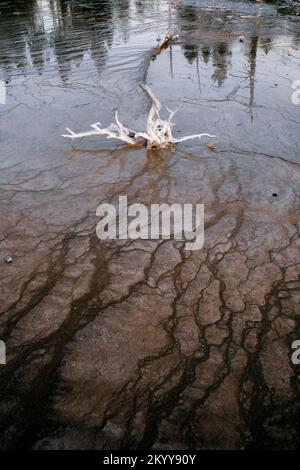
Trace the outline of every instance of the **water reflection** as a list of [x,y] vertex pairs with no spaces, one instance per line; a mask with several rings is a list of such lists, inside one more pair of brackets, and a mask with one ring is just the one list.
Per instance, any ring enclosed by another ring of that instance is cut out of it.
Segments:
[[[231,448],[236,445],[240,427],[258,442],[261,438],[260,429],[270,429],[270,419],[281,415],[261,408],[259,388],[248,410],[239,408],[247,381],[240,388],[241,396],[235,395],[244,355],[238,355],[249,332],[244,316],[257,325],[258,335],[268,354],[262,354],[263,371],[268,371],[274,355],[268,344],[280,345],[260,336],[261,317],[256,298],[263,306],[268,299],[268,314],[279,307],[275,293],[285,288],[280,275],[295,267],[299,154],[299,109],[290,102],[290,82],[298,67],[296,50],[278,48],[272,31],[257,17],[242,20],[233,11],[205,11],[190,5],[175,6],[158,16],[157,5],[168,5],[162,1],[79,1],[38,0],[27,2],[2,2],[0,20],[1,36],[0,73],[13,80],[1,123],[1,173],[2,255],[13,254],[13,263],[1,271],[4,290],[2,324],[12,354],[2,379],[1,448],[79,448],[143,447],[190,446],[191,438],[199,448],[210,447],[220,439],[211,431],[233,423],[223,444]],[[124,61],[128,71],[131,47],[137,49],[133,67],[153,44],[160,16],[178,28],[182,41],[159,56],[148,72],[148,78],[161,101],[172,109],[181,104],[173,134],[179,137],[196,132],[211,132],[220,140],[220,154],[211,153],[205,142],[179,146],[174,154],[118,147],[118,142],[104,139],[82,141],[76,150],[60,137],[66,125],[82,131],[98,120],[108,126],[116,106],[125,125],[143,130],[147,105],[122,68],[112,68]],[[144,245],[101,247],[95,236],[95,211],[100,202],[114,201],[118,194],[128,194],[131,202],[205,202],[207,219],[206,250],[187,257],[171,243],[156,248]],[[224,404],[212,397],[210,408],[198,408],[200,396],[209,396],[211,362],[204,357],[201,336],[204,331],[220,376],[211,379],[222,388],[215,389],[218,397],[225,396]],[[268,380],[272,397],[275,383],[280,398],[283,389],[289,398],[294,391],[284,385],[276,369],[259,377],[264,391]],[[85,87],[65,86],[84,74],[96,73]],[[257,437],[251,420],[243,426],[243,416],[259,410]],[[216,314],[227,307],[221,322],[229,337],[215,331]],[[241,297],[236,296],[235,271],[245,273],[240,286]],[[300,34],[284,38],[285,43],[299,49]],[[203,299],[201,283],[218,286]],[[237,351],[233,364],[227,362],[227,351]],[[226,407],[227,394],[232,394],[232,411]],[[170,419],[164,423],[164,409],[170,410]],[[254,305],[257,310],[245,311],[243,305]],[[138,15],[143,15],[145,22],[136,26]],[[253,124],[247,117],[253,105]],[[284,349],[279,349],[280,358],[287,357]],[[285,370],[285,362],[279,363],[279,371]],[[278,79],[283,86],[271,88]],[[210,426],[217,409],[218,420]],[[273,433],[281,436],[278,426]],[[98,72],[103,78],[99,87]],[[264,442],[271,442],[265,433]]]
[[[248,61],[251,93],[250,102],[253,103],[257,52],[260,47],[267,55],[272,48],[273,25],[277,25],[278,17],[277,12],[279,2],[267,2],[276,6],[267,5],[273,10],[268,10],[266,15],[261,14],[260,10],[252,10],[250,15],[243,15],[240,11],[224,7],[216,9],[206,8],[191,0],[186,2],[127,0],[90,0],[83,2],[76,0],[30,0],[25,3],[21,1],[0,3],[0,32],[1,36],[0,69],[1,78],[8,80],[14,75],[35,73],[42,74],[46,71],[57,71],[62,81],[67,82],[73,72],[82,67],[88,73],[92,64],[97,72],[101,73],[107,61],[109,52],[117,34],[119,42],[126,43],[132,30],[131,19],[147,18],[146,10],[162,7],[161,13],[168,17],[169,25],[176,27],[182,39],[182,49],[185,57],[190,64],[196,63],[198,69],[200,63],[213,65],[211,80],[219,87],[223,86],[232,65],[232,46],[238,40],[245,43],[243,50]],[[299,48],[300,34],[296,29],[292,37],[292,47]],[[152,24],[150,28],[155,29],[156,25]],[[173,56],[170,50],[170,62]],[[149,49],[154,45],[149,43]],[[240,37],[245,33],[245,38]]]
[[[260,12],[249,15],[241,15],[234,17],[231,11],[225,9],[220,11],[203,9],[196,4],[180,4],[176,12],[180,34],[183,39],[183,44],[182,48],[184,56],[190,64],[200,60],[207,66],[210,62],[214,69],[213,73],[211,77],[213,82],[220,86],[222,86],[227,78],[228,72],[231,66],[233,45],[238,39],[241,43],[245,43],[244,52],[249,64],[249,74],[251,95],[250,100],[250,105],[253,104],[254,94],[254,88],[257,54],[259,46],[264,51],[266,55],[272,50],[272,30],[269,23],[269,16],[263,17]],[[294,32],[290,38],[287,38],[287,44],[290,43],[291,47],[299,49],[299,32]],[[272,4],[276,4],[279,2],[267,2]]]
[[2,43],[0,59],[5,74],[8,78],[18,68],[29,68],[33,66],[40,74],[44,70],[45,64],[50,65],[55,61],[62,81],[67,79],[73,67],[78,67],[84,59],[85,54],[88,50],[97,69],[101,70],[105,62],[106,52],[112,41],[113,27],[113,2],[102,2],[90,0],[85,5],[69,0],[50,0],[48,1],[31,1],[26,4],[26,9],[15,2],[14,6],[8,5],[2,6],[0,20]]

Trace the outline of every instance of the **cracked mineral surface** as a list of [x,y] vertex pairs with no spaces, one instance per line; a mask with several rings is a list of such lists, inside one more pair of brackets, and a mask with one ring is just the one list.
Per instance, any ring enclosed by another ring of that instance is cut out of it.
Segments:
[[[0,3],[0,79],[6,83],[6,104],[0,104],[0,211],[0,280],[1,292],[0,339],[6,342],[7,364],[0,366],[0,449],[113,449],[120,448],[198,449],[299,448],[299,387],[300,367],[291,363],[291,343],[300,337],[300,166],[299,143],[300,107],[292,103],[293,82],[300,79],[300,26],[298,2],[168,1],[32,0]],[[200,203],[205,205],[205,245],[200,251],[187,251],[181,242],[171,240],[99,241],[96,235],[96,208],[103,202],[117,203],[119,195],[128,195],[128,203]],[[129,148],[114,141],[94,137],[72,145],[60,137],[66,125],[77,131],[97,121],[108,125],[117,107],[123,124],[142,129],[150,105],[138,88],[140,82],[148,83],[162,102],[172,108],[180,104],[174,136],[208,131],[218,137],[217,152],[211,152],[205,143],[194,141],[180,145],[175,152]],[[157,38],[172,26],[180,39],[151,61],[151,53]]]

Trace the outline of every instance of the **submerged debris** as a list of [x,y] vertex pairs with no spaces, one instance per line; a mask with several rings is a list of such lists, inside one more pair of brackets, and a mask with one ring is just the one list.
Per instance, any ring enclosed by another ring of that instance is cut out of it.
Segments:
[[221,150],[217,147],[217,144],[220,142],[217,140],[215,141],[214,141],[208,144],[207,146],[209,150],[215,153],[217,153]]
[[151,55],[151,59],[153,62],[156,58],[163,50],[168,48],[170,44],[170,43],[178,41],[180,35],[168,33],[166,34],[165,34],[163,39],[161,43],[156,47],[152,50]]
[[114,138],[122,141],[130,145],[136,145],[144,141],[147,143],[147,148],[163,148],[174,147],[176,143],[182,142],[190,139],[201,138],[205,136],[210,137],[216,137],[207,133],[190,135],[179,139],[175,139],[172,134],[172,127],[176,124],[171,121],[180,108],[178,107],[173,111],[167,108],[169,115],[166,121],[160,118],[161,103],[148,86],[141,84],[141,88],[150,99],[152,101],[152,105],[148,114],[146,132],[137,132],[127,128],[119,121],[118,112],[115,113],[115,123],[110,124],[107,128],[102,128],[100,121],[91,125],[92,130],[83,132],[76,133],[67,127],[66,130],[70,133],[61,136],[72,139],[95,135],[104,135],[108,138]]

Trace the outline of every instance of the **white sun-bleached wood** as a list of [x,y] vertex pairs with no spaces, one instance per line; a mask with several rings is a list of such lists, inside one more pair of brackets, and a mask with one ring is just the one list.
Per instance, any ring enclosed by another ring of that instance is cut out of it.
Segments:
[[101,123],[97,122],[91,125],[92,130],[77,133],[66,127],[68,134],[64,134],[63,137],[74,139],[90,136],[100,135],[119,140],[130,145],[136,145],[140,143],[144,140],[147,144],[147,148],[166,148],[187,140],[205,137],[216,137],[210,134],[205,133],[189,135],[178,139],[174,138],[172,134],[172,128],[175,124],[172,120],[179,109],[178,106],[174,111],[167,109],[169,113],[167,120],[160,119],[161,104],[150,88],[142,83],[141,88],[150,99],[152,103],[147,119],[146,132],[138,132],[127,128],[120,122],[117,110],[115,113],[115,122],[104,128],[101,127]]

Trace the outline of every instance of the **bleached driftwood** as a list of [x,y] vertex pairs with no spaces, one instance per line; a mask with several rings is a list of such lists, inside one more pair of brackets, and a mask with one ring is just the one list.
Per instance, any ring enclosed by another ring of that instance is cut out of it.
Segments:
[[161,103],[148,86],[142,84],[141,88],[150,99],[152,103],[147,119],[147,125],[146,132],[137,132],[127,128],[119,121],[118,112],[115,113],[115,123],[110,124],[107,128],[102,128],[100,121],[91,125],[92,130],[84,132],[76,133],[67,127],[66,129],[69,133],[62,136],[73,139],[96,135],[104,135],[108,138],[114,138],[122,141],[130,145],[136,145],[143,141],[147,142],[147,148],[161,148],[174,147],[177,143],[192,139],[201,138],[205,136],[210,137],[216,137],[210,134],[204,133],[191,135],[178,139],[174,138],[172,134],[172,128],[175,124],[171,121],[179,109],[178,107],[173,112],[167,108],[169,112],[169,116],[166,121],[160,118]]

